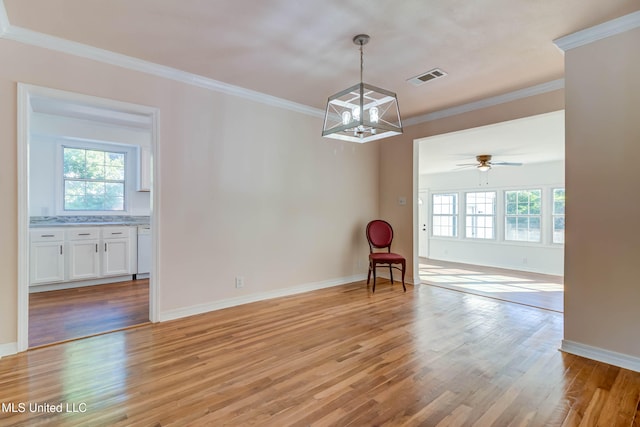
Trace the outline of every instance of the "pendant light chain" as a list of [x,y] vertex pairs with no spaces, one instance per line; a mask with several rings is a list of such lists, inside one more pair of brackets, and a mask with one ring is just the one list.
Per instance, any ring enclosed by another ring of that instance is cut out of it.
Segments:
[[363,83],[363,42],[361,39],[360,44],[360,82]]

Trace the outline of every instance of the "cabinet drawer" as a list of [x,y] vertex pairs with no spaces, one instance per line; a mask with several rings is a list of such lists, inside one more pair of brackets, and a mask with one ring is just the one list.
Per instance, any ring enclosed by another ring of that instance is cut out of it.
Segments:
[[102,239],[117,238],[129,238],[129,227],[113,227],[109,226],[107,227],[102,227]]
[[66,239],[74,241],[79,240],[95,240],[100,238],[100,233],[98,228],[75,228],[71,229],[66,229]]
[[62,241],[64,238],[64,229],[36,229],[30,231],[30,241],[33,242],[58,241]]

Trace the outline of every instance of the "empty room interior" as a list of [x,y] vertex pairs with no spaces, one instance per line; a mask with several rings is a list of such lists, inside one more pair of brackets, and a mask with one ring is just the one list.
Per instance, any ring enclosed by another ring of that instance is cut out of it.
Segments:
[[637,278],[640,202],[635,196],[640,152],[640,5],[635,0],[539,2],[366,2],[362,0],[315,2],[150,1],[0,0],[0,193],[0,426],[40,425],[543,426],[640,426],[640,289]]

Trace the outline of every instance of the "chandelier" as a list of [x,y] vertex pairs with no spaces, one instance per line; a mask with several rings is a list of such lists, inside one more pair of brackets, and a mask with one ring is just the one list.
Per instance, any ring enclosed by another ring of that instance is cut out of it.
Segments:
[[360,143],[369,142],[403,133],[396,94],[392,92],[367,84],[363,82],[363,46],[368,43],[370,37],[364,33],[353,37],[353,43],[359,45],[360,55],[360,83],[339,92],[329,98],[326,108],[322,135],[326,137]]

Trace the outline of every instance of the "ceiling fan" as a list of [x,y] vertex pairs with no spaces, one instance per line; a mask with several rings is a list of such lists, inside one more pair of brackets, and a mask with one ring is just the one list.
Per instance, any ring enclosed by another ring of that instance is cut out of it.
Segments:
[[492,161],[492,155],[484,154],[482,155],[477,155],[476,157],[477,163],[458,164],[457,166],[465,167],[469,167],[474,166],[480,171],[486,171],[490,170],[494,166],[522,166],[522,163],[516,162],[500,162]]

